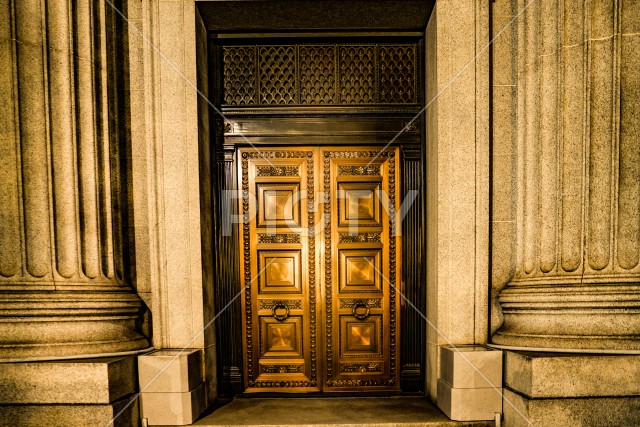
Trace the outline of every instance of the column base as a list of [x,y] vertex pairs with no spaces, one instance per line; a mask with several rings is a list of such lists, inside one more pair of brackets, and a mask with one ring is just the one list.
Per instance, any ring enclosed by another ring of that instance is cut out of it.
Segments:
[[137,322],[142,311],[142,303],[137,295],[129,292],[92,292],[50,291],[46,292],[0,292],[0,359],[76,356],[74,355],[113,353],[140,350],[149,347],[148,341],[137,330]]
[[0,364],[0,420],[11,420],[12,425],[31,426],[49,426],[54,425],[77,426],[98,426],[103,427],[113,421],[113,426],[139,426],[139,420],[135,356],[117,358],[89,359],[77,361],[44,362],[32,363],[10,363]]
[[634,426],[640,425],[640,383],[636,380],[640,374],[640,356],[618,355],[584,355],[556,353],[541,353],[505,351],[505,382],[503,403],[504,423],[505,427],[514,427],[534,425],[572,426],[579,425],[601,425]]
[[492,339],[493,344],[516,347],[573,349],[640,350],[640,283],[617,283],[611,284],[589,283],[574,284],[568,283],[561,284],[542,281],[537,284],[512,283],[500,293],[499,299],[504,317],[504,323]]

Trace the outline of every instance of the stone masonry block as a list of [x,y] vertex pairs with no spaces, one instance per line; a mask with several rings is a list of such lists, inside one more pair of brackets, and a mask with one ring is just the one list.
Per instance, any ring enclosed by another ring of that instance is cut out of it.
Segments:
[[192,423],[203,413],[206,408],[205,395],[205,384],[201,383],[197,388],[187,392],[172,392],[168,393],[154,392],[144,392],[140,394],[141,406],[141,418],[146,418],[149,425],[187,425]]
[[202,374],[202,351],[197,349],[195,350],[167,350],[169,349],[152,352],[138,357],[138,365],[140,389],[141,392],[158,392],[167,393],[171,392],[180,393],[191,391],[203,381]]
[[473,388],[502,387],[502,351],[492,349],[480,346],[442,346],[440,349],[440,373],[439,377],[454,388]]
[[496,412],[502,412],[502,388],[453,388],[441,379],[438,380],[437,399],[438,406],[450,419],[458,421],[470,421],[493,420]]
[[503,408],[504,408],[503,427],[510,427],[549,426],[557,427],[598,426],[635,427],[640,426],[640,397],[616,397],[580,398],[530,399],[505,388]]
[[122,397],[136,391],[135,356],[122,357],[43,362],[9,363],[0,365],[0,404],[108,404]]
[[509,351],[505,353],[505,386],[531,398],[618,396],[640,396],[640,355],[609,355],[520,352]]

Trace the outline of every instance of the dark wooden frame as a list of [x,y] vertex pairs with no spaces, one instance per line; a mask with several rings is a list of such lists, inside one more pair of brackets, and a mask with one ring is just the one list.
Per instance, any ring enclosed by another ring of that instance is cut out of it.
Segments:
[[[254,146],[307,145],[314,144],[383,146],[391,139],[396,137],[391,145],[401,147],[401,193],[403,197],[409,190],[418,190],[418,197],[402,223],[402,267],[400,329],[401,387],[403,393],[423,394],[425,389],[426,332],[426,154],[424,124],[424,113],[412,121],[424,106],[424,38],[411,38],[416,45],[418,74],[418,104],[411,104],[306,107],[226,108],[222,105],[222,47],[233,39],[211,37],[209,46],[210,88],[217,111],[211,111],[212,146],[213,222],[215,252],[214,288],[215,312],[220,313],[215,322],[216,334],[219,395],[225,396],[240,395],[244,389],[242,377],[242,323],[241,302],[238,293],[240,278],[238,226],[229,223],[230,215],[238,215],[237,200],[228,199],[225,190],[237,191],[237,147],[246,146],[249,140]],[[317,131],[317,120],[325,120],[333,129],[325,134]],[[399,38],[368,38],[364,34],[358,36],[369,42],[396,42]],[[345,129],[355,124],[363,128],[363,136],[356,137]],[[396,138],[397,131],[405,128],[405,133]],[[226,227],[232,227],[230,236],[224,233]],[[251,135],[242,129],[251,129]],[[327,39],[316,39],[318,43]],[[223,120],[221,111],[228,121]]]

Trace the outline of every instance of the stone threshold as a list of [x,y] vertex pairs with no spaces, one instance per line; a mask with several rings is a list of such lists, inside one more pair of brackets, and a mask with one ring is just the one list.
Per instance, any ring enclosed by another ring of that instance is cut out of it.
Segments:
[[397,396],[393,397],[339,397],[317,398],[238,398],[208,414],[192,425],[207,427],[259,427],[294,426],[317,427],[333,426],[350,427],[418,427],[459,426],[489,427],[494,425],[494,421],[470,421],[464,422],[452,421],[437,408],[431,401],[424,397],[410,397]]

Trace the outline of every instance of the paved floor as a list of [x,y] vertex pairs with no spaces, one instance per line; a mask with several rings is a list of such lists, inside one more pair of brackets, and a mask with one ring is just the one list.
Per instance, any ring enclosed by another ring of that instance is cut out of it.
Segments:
[[426,398],[418,397],[337,397],[335,398],[237,398],[192,425],[196,426],[241,427],[292,426],[321,427],[338,425],[342,427],[424,427],[449,426],[493,426],[494,422],[454,422],[450,420]]

